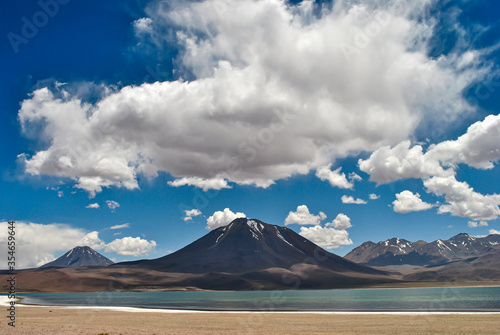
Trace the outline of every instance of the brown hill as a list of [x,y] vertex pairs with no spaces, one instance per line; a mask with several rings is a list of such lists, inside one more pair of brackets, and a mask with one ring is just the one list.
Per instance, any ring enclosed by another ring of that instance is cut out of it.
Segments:
[[417,270],[403,277],[404,280],[415,281],[441,281],[454,282],[477,281],[500,281],[500,246],[494,246],[485,251],[479,256],[472,257],[462,260],[449,262],[445,264],[436,266],[429,266]]

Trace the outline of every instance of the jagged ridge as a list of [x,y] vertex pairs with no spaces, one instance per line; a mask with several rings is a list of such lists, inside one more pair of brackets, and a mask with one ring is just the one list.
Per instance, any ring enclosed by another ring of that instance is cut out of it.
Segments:
[[407,264],[420,266],[442,264],[449,262],[461,260],[476,256],[480,256],[494,247],[500,245],[500,235],[491,235],[484,237],[475,237],[465,233],[461,233],[447,240],[438,240],[428,243],[424,241],[411,242],[403,239],[394,238],[376,243],[369,241],[364,243],[347,254],[345,258],[358,263],[373,266],[402,265]]

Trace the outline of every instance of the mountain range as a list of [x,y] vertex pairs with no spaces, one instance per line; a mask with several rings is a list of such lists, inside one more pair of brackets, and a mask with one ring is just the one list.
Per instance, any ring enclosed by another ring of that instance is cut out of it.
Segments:
[[402,280],[413,282],[498,282],[500,278],[500,235],[494,234],[482,237],[472,236],[468,234],[462,233],[445,240],[439,239],[430,243],[423,241],[412,242],[402,239],[394,238],[376,243],[369,241],[352,250],[344,258],[385,271],[398,272]]
[[[77,247],[56,260],[37,269],[20,270],[17,275],[18,288],[19,292],[68,292],[178,290],[269,290],[292,289],[320,289],[418,285],[424,282],[433,285],[438,282],[500,282],[500,234],[481,237],[459,234],[447,240],[437,240],[429,243],[424,241],[411,242],[403,239],[395,238],[376,243],[369,241],[362,244],[344,257],[329,252],[286,227],[268,224],[256,219],[239,218],[227,225],[213,230],[187,246],[171,254],[155,259],[109,264],[111,261],[88,247]],[[6,290],[8,274],[0,272],[1,289]]]
[[458,261],[480,256],[489,252],[495,252],[500,245],[500,235],[492,235],[481,237],[475,237],[465,233],[461,233],[446,240],[439,239],[432,242],[419,241],[413,242],[404,239],[394,238],[376,243],[369,241],[362,244],[347,254],[344,258],[360,264],[371,266],[406,265],[426,266],[433,265],[442,265],[451,262]]
[[[64,268],[48,267],[20,271],[17,275],[21,291],[84,292],[92,291],[151,290],[264,290],[310,288],[317,289],[360,287],[397,283],[401,281],[385,271],[354,263],[327,251],[286,227],[271,225],[255,219],[240,218],[223,227],[216,229],[176,252],[156,259],[117,263],[108,266],[94,267],[70,267]],[[62,264],[67,265],[70,261],[63,257]]]
[[58,267],[66,267],[89,266],[107,266],[113,264],[114,262],[97,252],[93,249],[87,246],[78,246],[65,253],[64,255],[53,261],[43,265],[39,268]]

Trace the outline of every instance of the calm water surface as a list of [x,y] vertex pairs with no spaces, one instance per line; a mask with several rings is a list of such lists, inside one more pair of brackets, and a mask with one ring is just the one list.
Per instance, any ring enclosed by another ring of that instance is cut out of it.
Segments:
[[25,303],[48,305],[83,306],[111,306],[198,310],[228,310],[275,311],[500,311],[500,287],[469,287],[465,288],[428,288],[406,289],[369,289],[323,290],[269,291],[211,292],[113,292],[91,293],[44,293],[22,294]]

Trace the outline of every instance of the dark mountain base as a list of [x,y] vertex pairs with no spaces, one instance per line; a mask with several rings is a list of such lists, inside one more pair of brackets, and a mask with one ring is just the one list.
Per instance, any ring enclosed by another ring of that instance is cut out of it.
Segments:
[[[66,268],[32,269],[20,271],[16,276],[18,292],[88,292],[111,291],[185,290],[277,290],[300,289],[323,289],[367,287],[375,285],[396,284],[402,281],[384,276],[354,276],[348,273],[339,274],[323,270],[306,269],[302,271],[293,272],[285,269],[272,269],[242,274],[212,272],[204,274],[174,273],[168,273],[139,268],[119,267],[77,267],[73,268]],[[0,290],[4,292],[8,292],[7,281],[8,275],[0,276],[1,283]]]

